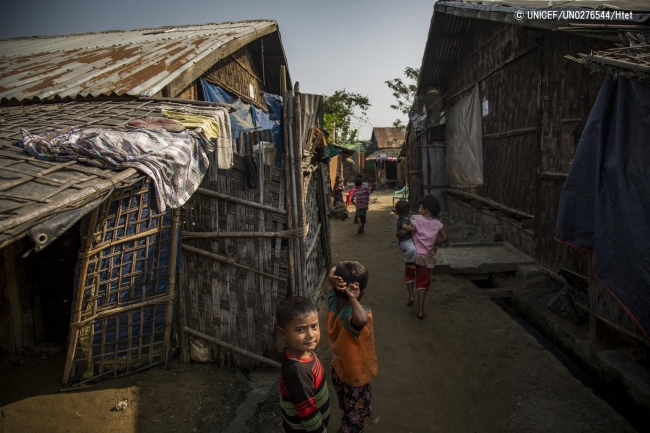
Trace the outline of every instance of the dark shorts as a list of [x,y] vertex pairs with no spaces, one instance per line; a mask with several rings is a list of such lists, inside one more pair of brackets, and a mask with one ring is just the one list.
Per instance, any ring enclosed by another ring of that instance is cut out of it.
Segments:
[[370,383],[357,387],[353,387],[341,381],[333,367],[331,373],[332,383],[337,395],[339,407],[343,412],[343,417],[341,423],[341,428],[344,433],[358,433],[362,432],[370,419],[371,411],[371,398]]
[[410,269],[406,266],[405,271],[404,281],[409,282],[414,281],[414,289],[424,289],[428,291],[431,285],[431,269],[423,266],[416,266],[416,269]]
[[360,220],[362,224],[365,223],[366,219],[366,215],[367,209],[357,209],[355,214],[354,223],[358,223],[358,219],[361,218]]

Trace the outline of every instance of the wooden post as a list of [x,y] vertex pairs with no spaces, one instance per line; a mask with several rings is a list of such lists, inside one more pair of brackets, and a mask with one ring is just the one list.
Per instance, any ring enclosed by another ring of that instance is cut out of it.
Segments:
[[[298,210],[298,227],[304,227],[306,223],[305,200],[303,188],[302,155],[303,155],[302,136],[302,114],[299,87],[299,83],[295,83],[295,109],[294,113],[295,125],[295,136],[293,141],[294,149],[295,179]],[[299,275],[301,291],[302,296],[306,296],[306,251],[305,238],[297,239],[299,246],[299,255],[300,271]]]
[[[170,238],[170,250],[168,267],[167,286],[166,294],[173,297],[166,303],[165,320],[165,325],[163,339],[163,362],[166,367],[168,363],[169,354],[171,347],[171,333],[173,314],[174,301],[173,296],[176,295],[176,288],[177,274],[176,276],[179,239],[180,217],[180,209],[172,209],[172,218]],[[179,340],[183,339],[180,334],[183,332],[179,332]],[[182,323],[182,319],[178,320]],[[162,231],[159,235],[162,236]]]
[[16,355],[20,355],[24,349],[23,324],[22,311],[20,299],[21,298],[19,288],[14,257],[15,255],[14,248],[14,244],[10,244],[3,249],[5,260],[5,266],[7,285],[7,296],[10,304],[13,333],[14,346]]
[[[72,323],[77,323],[81,320],[83,300],[83,295],[86,279],[88,267],[88,256],[85,256],[80,265],[80,274],[78,280],[78,285],[76,289],[74,310],[73,311]],[[72,325],[70,331],[67,356],[65,364],[62,382],[64,386],[68,383],[74,360],[76,351],[77,341],[79,336],[80,326]],[[88,229],[86,235],[86,240],[85,249],[79,254],[85,254],[85,251],[90,251],[92,247],[93,237],[94,232],[97,221],[99,209],[101,205],[92,211],[90,215]]]
[[[296,181],[295,149],[294,145],[295,137],[295,131],[294,127],[295,115],[294,96],[293,91],[289,91],[287,100],[288,110],[288,121],[285,127],[288,133],[288,140],[284,143],[288,150],[289,160],[287,169],[290,174],[290,183],[288,187],[291,193],[291,201],[287,203],[291,206],[286,211],[290,210],[294,227],[298,228],[302,225],[299,216],[299,206]],[[303,295],[302,289],[301,268],[302,264],[299,258],[300,245],[298,239],[292,239],[294,260],[294,282],[292,295]]]

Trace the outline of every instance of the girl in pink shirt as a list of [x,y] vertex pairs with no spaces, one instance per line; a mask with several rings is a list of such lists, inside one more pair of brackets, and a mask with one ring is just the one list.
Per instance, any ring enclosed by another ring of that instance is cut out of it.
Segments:
[[431,271],[435,263],[435,247],[448,241],[448,237],[441,222],[437,218],[440,211],[440,205],[434,197],[427,195],[420,200],[418,214],[411,218],[411,226],[404,225],[402,229],[412,232],[417,254],[414,269],[406,267],[404,279],[409,293],[409,306],[414,305],[414,288],[418,295],[418,318],[424,318],[424,301],[431,284]]

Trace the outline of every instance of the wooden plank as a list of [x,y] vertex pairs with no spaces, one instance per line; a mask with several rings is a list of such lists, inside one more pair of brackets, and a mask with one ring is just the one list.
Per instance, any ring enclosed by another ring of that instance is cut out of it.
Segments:
[[220,262],[229,264],[233,266],[265,276],[269,278],[275,279],[281,281],[287,281],[274,275],[263,272],[238,263],[233,259],[228,258],[211,252],[202,250],[198,248],[188,245],[183,244],[182,247],[184,250],[207,257],[211,258]]
[[248,200],[221,193],[208,189],[200,187],[197,192],[201,194],[210,196],[234,203],[241,204],[257,209],[262,209],[271,212],[283,215],[287,215],[287,211],[283,209],[279,209],[272,206],[264,205]]
[[187,327],[183,329],[186,333],[205,340],[206,341],[213,343],[232,351],[243,355],[264,363],[277,368],[281,368],[282,364],[276,361],[274,361],[241,348],[229,343],[220,340]]
[[511,137],[529,134],[538,132],[537,127],[533,128],[518,129],[504,132],[500,133],[486,134],[481,137],[485,140],[489,140],[494,139]]

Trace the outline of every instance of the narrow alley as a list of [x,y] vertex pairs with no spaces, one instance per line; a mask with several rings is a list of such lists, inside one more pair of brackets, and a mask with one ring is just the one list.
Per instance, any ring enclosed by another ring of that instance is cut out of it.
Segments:
[[[470,281],[446,275],[434,276],[433,285],[426,299],[426,318],[418,321],[415,307],[408,307],[403,277],[402,254],[396,245],[394,234],[395,217],[392,213],[392,194],[377,191],[378,204],[371,204],[365,234],[359,235],[350,220],[340,221],[332,220],[332,243],[334,263],[343,260],[357,260],[369,268],[370,278],[367,293],[362,302],[373,310],[379,374],[372,384],[373,415],[368,431],[375,432],[584,432],[630,432],[635,431],[627,421],[574,377],[558,360]],[[335,432],[340,418],[333,389],[330,394],[333,411],[330,429]],[[331,357],[326,338],[321,338],[320,356],[325,366]],[[326,303],[320,303],[322,324],[326,315]]]

